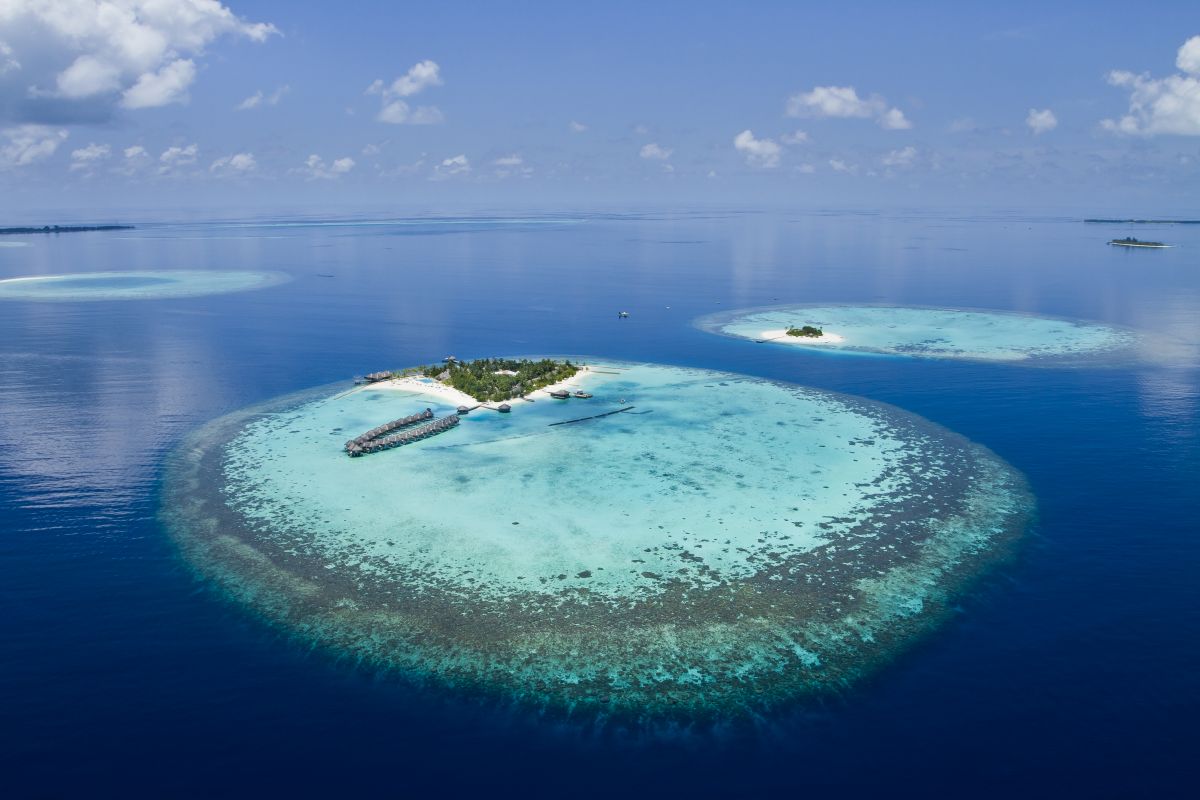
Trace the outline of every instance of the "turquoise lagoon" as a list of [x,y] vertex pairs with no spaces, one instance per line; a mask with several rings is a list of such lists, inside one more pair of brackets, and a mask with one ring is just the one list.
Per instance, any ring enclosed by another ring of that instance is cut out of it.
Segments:
[[[843,305],[799,305],[739,310],[703,317],[695,323],[703,329],[728,336],[814,349],[940,359],[956,359],[991,362],[1061,365],[1072,362],[1101,361],[1130,353],[1139,341],[1134,332],[1103,324],[1016,313],[980,310],[851,304]],[[814,325],[840,340],[822,341],[784,335],[786,327]]]
[[595,363],[576,380],[594,399],[515,401],[511,415],[476,409],[450,432],[393,450],[352,460],[341,451],[345,440],[384,422],[430,407],[438,417],[454,412],[447,400],[419,389],[325,387],[218,418],[185,442],[172,461],[164,492],[164,520],[190,562],[239,600],[305,639],[419,680],[550,708],[645,717],[741,715],[843,687],[871,670],[940,619],[953,592],[1009,550],[1032,516],[1033,502],[1022,476],[987,450],[905,411],[857,398],[732,374],[648,364]]
[[285,274],[276,272],[229,270],[154,270],[150,271],[118,271],[20,277],[0,280],[0,300],[87,301],[165,299],[228,293],[268,287],[289,280]]

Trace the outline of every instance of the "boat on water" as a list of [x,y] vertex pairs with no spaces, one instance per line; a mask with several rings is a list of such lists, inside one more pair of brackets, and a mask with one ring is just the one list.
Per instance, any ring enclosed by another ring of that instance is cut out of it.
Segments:
[[593,397],[593,394],[580,390],[575,392],[573,396],[580,399],[589,399]]
[[1127,247],[1162,248],[1166,248],[1171,246],[1161,242],[1147,241],[1140,240],[1133,237],[1126,237],[1122,239],[1113,239],[1108,242],[1109,245]]

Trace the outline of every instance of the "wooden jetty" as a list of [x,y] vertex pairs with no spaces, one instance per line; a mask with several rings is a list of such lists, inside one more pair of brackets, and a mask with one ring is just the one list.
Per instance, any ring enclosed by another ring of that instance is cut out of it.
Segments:
[[382,451],[423,439],[449,429],[459,424],[459,415],[452,415],[435,420],[432,410],[427,408],[424,412],[395,420],[373,429],[347,442],[344,448],[347,454],[353,457]]

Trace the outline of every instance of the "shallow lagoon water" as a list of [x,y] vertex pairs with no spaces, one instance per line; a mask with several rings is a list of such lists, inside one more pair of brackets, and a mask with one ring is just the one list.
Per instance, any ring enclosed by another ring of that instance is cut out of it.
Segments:
[[75,301],[142,300],[166,299],[228,293],[263,288],[281,283],[288,279],[284,273],[235,270],[160,270],[156,271],[119,271],[20,277],[0,280],[0,300]]
[[302,636],[413,676],[552,708],[646,718],[739,716],[842,687],[874,669],[938,620],[957,589],[1008,550],[1031,516],[1031,499],[1020,475],[982,448],[904,412],[860,399],[706,370],[600,362],[574,382],[596,396],[589,400],[519,402],[511,415],[476,410],[448,433],[394,450],[350,460],[340,445],[358,432],[431,406],[438,417],[454,411],[433,396],[393,388],[323,391],[222,418],[185,444],[167,481],[166,520],[186,554],[231,593]]
[[[1033,315],[980,310],[863,305],[799,305],[727,312],[702,318],[696,322],[703,329],[735,337],[795,347],[901,356],[1044,365],[1099,360],[1129,354],[1139,341],[1133,332],[1102,324]],[[818,341],[780,334],[792,326],[813,325],[841,338],[836,341]]]

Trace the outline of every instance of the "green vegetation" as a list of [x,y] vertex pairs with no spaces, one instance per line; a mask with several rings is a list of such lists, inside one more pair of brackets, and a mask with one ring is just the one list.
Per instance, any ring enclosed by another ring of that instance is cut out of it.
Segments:
[[799,328],[793,326],[788,328],[786,332],[787,336],[814,338],[823,336],[823,329],[809,325],[805,325]]
[[480,359],[467,362],[454,361],[447,364],[424,366],[405,371],[401,374],[418,374],[438,380],[481,401],[488,402],[497,402],[521,396],[554,383],[568,379],[577,373],[579,367],[568,361],[513,359]]
[[131,230],[134,226],[126,225],[102,225],[80,226],[63,226],[55,225],[51,226],[34,227],[30,226],[22,227],[6,227],[0,228],[0,235],[19,235],[43,233],[60,233],[106,231]]

